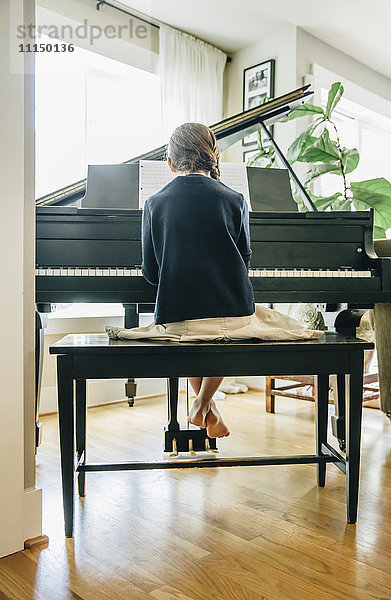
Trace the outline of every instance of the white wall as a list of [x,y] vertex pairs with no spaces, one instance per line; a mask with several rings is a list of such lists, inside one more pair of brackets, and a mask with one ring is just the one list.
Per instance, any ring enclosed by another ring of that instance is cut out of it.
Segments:
[[[138,20],[108,6],[101,6],[100,11],[96,10],[96,3],[89,0],[37,0],[37,24],[41,25],[61,27],[63,25],[71,25],[74,31],[87,20],[87,27],[98,27],[103,30],[108,26],[113,26],[113,34],[103,35],[91,42],[89,35],[83,40],[84,31],[80,27],[80,36],[76,39],[67,36],[67,28],[64,29],[65,35],[62,39],[87,49],[129,64],[138,68],[156,73],[158,66],[159,37],[157,28]],[[142,35],[137,35],[137,27],[146,28],[139,31]],[[122,26],[129,26],[129,29],[118,30]],[[118,31],[122,32],[118,36]]]
[[[353,58],[329,45],[299,28],[297,28],[297,46],[296,61],[297,85],[302,85],[303,77],[307,74],[311,73],[311,65],[315,63],[372,92],[391,101],[391,80],[383,75],[371,69]],[[386,61],[390,57],[385,57]]]
[[33,160],[34,155],[33,134],[33,88],[30,80],[23,75],[25,69],[31,67],[32,56],[18,52],[16,40],[16,30],[10,27],[12,14],[13,23],[29,23],[34,21],[34,0],[3,0],[0,4],[0,75],[2,92],[0,117],[2,136],[0,151],[0,181],[2,192],[0,223],[0,268],[2,283],[2,293],[0,297],[2,320],[2,343],[0,351],[1,379],[0,413],[2,417],[0,441],[0,471],[1,483],[0,506],[0,557],[22,549],[24,540],[41,534],[40,491],[34,489],[34,447],[33,443],[34,423],[34,322],[33,318],[34,272],[32,265],[34,258],[33,233],[34,229]]
[[[269,59],[275,59],[276,63],[275,80],[275,96],[279,96],[296,88],[296,26],[288,26],[277,33],[239,51],[231,54],[232,62],[227,64],[226,73],[224,111],[224,118],[233,115],[243,110],[243,70]],[[289,123],[282,126],[276,124],[275,131],[275,136],[282,149],[286,149],[295,133],[296,129],[295,123]],[[242,152],[249,148],[242,146],[241,142],[234,145],[224,152],[223,159],[228,161],[243,162]]]

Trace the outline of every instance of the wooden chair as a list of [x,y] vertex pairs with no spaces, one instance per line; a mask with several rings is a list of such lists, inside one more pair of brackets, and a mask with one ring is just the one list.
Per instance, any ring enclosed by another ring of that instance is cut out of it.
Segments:
[[[288,375],[279,377],[270,376],[266,376],[266,412],[275,413],[275,397],[280,396],[303,400],[315,401],[315,377],[312,375],[296,375],[292,376]],[[371,401],[379,399],[378,372],[369,374],[365,374],[363,382],[363,406]],[[306,386],[310,386],[310,392],[306,394],[292,391]],[[276,379],[288,381],[291,383],[276,387]]]

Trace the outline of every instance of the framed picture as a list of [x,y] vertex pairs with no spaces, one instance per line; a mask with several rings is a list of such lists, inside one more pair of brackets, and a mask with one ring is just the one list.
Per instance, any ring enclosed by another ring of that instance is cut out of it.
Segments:
[[[262,103],[265,99],[274,97],[275,62],[274,58],[244,70],[243,87],[243,110],[247,110],[255,107]],[[243,139],[242,144],[246,146],[253,144],[257,141],[257,134],[253,133]]]

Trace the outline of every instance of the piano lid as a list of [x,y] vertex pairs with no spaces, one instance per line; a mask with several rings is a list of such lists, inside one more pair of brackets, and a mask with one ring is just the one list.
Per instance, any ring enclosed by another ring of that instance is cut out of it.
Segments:
[[[215,134],[221,151],[226,149],[233,144],[259,129],[260,123],[270,125],[282,119],[292,110],[308,101],[313,93],[306,85],[263,104],[218,122],[210,127]],[[42,197],[36,200],[36,206],[64,204],[79,199],[84,196],[86,189],[86,178]],[[133,164],[141,160],[163,160],[168,146],[165,145],[128,160],[123,164]]]

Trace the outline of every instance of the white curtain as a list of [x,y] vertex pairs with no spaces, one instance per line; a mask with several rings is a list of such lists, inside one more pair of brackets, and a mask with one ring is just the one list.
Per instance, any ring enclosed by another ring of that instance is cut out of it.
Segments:
[[223,74],[227,56],[220,50],[190,35],[165,25],[161,23],[160,28],[159,56],[160,64],[162,115],[162,129],[163,139],[167,140],[173,129],[184,122],[195,121],[210,125],[222,119],[223,83]]

